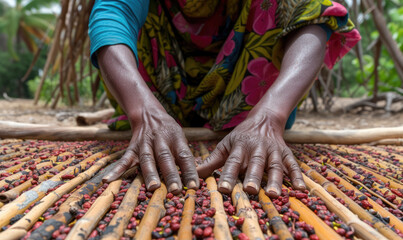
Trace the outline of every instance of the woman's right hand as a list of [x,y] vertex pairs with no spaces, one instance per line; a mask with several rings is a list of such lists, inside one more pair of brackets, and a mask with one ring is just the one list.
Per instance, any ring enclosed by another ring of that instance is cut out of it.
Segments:
[[128,169],[139,164],[144,178],[147,189],[153,191],[158,188],[161,184],[157,168],[158,165],[169,191],[176,194],[182,190],[183,186],[176,165],[177,164],[182,171],[182,179],[185,186],[196,190],[199,186],[199,178],[196,169],[193,155],[188,146],[187,141],[181,127],[176,122],[172,117],[162,111],[155,112],[143,112],[142,121],[132,122],[132,129],[133,135],[130,143],[125,153],[114,170],[105,176],[104,180],[109,182],[118,178]]
[[152,191],[160,187],[161,183],[157,167],[159,167],[169,191],[175,193],[179,193],[182,189],[183,184],[180,178],[176,164],[182,169],[182,178],[184,185],[195,190],[199,187],[199,178],[196,169],[194,158],[189,148],[184,134],[182,129],[178,124],[165,110],[150,90],[144,81],[137,68],[137,64],[133,54],[127,46],[123,45],[113,45],[101,48],[98,53],[98,61],[104,81],[109,90],[126,113],[130,121],[132,132],[132,139],[126,152],[120,160],[117,167],[104,178],[105,181],[109,182],[118,178],[128,169],[133,166],[140,165],[147,189]]

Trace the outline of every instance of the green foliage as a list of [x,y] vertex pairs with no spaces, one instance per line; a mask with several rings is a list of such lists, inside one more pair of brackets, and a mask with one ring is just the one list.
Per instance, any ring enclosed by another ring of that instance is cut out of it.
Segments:
[[[395,68],[394,63],[387,50],[383,45],[381,52],[378,69],[379,79],[379,92],[393,91],[397,87],[401,86],[402,82],[397,73]],[[400,26],[403,26],[403,7],[398,8],[393,8],[387,11],[387,15],[390,20],[388,23],[388,28],[392,35],[394,39],[398,44],[401,51],[403,51],[403,28]],[[370,77],[368,84],[368,94],[372,96],[373,92],[375,78],[373,74],[374,70],[374,59],[373,54],[371,55],[366,54],[364,57],[364,72],[358,71],[356,72],[355,77],[357,83],[363,83],[364,79]],[[372,28],[369,37],[369,42],[375,41],[379,36],[379,32],[374,28]],[[353,59],[352,64],[357,69],[359,69],[359,64],[358,59]]]
[[[4,91],[11,97],[28,98],[33,96],[28,89],[27,82],[22,83],[21,80],[24,75],[29,67],[33,58],[32,53],[28,52],[24,52],[18,55],[20,61],[16,62],[10,54],[9,52],[0,52],[0,91],[1,97]],[[46,60],[46,55],[47,49],[43,49],[37,63],[30,74],[28,78],[29,79],[35,78],[37,76],[39,71],[43,66]]]
[[[7,36],[7,47],[10,54],[14,60],[19,60],[18,55],[15,50],[15,42],[19,43],[21,40],[25,43],[29,51],[34,52],[37,50],[37,42],[42,41],[48,42],[50,40],[47,36],[48,31],[53,29],[53,24],[56,17],[52,14],[37,12],[43,7],[47,7],[59,1],[53,0],[34,0],[26,1],[16,0],[15,6],[13,7],[8,6],[4,1],[0,1],[0,26],[0,33],[5,33]],[[21,46],[17,46],[17,50],[19,50]],[[8,8],[5,12],[4,8]]]

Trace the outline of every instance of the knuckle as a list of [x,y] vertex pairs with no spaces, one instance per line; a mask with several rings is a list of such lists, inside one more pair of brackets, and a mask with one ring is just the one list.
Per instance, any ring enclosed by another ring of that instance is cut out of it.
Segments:
[[287,160],[285,164],[288,169],[293,170],[298,170],[300,169],[298,164],[293,160]]
[[263,164],[264,166],[265,158],[264,159],[263,154],[255,154],[257,155],[252,155],[250,159],[250,163],[253,164],[261,164],[259,165]]
[[189,150],[185,149],[180,149],[178,152],[178,157],[180,161],[184,160],[188,160],[188,159],[193,157],[193,156]]
[[230,163],[236,166],[241,166],[242,162],[243,162],[240,156],[236,155],[233,155],[228,158],[228,163]]
[[280,162],[276,161],[271,161],[270,163],[269,161],[268,168],[269,169],[278,169],[282,170],[282,164]]
[[151,153],[142,153],[140,156],[140,161],[143,163],[147,163],[154,162],[153,157]]
[[171,160],[172,159],[170,151],[167,149],[163,150],[158,153],[158,161],[162,162],[166,162]]

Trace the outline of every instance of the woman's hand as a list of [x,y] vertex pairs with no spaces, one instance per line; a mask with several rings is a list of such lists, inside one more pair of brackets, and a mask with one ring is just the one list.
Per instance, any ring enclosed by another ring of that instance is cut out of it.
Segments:
[[283,139],[284,125],[275,116],[268,113],[252,113],[218,144],[216,148],[206,160],[198,167],[198,171],[201,177],[206,177],[213,171],[218,168],[223,167],[220,179],[218,183],[218,190],[224,193],[231,193],[232,190],[240,173],[245,173],[243,184],[245,191],[251,194],[257,194],[260,188],[263,175],[266,171],[268,175],[267,185],[265,189],[266,194],[272,197],[280,196],[283,179],[283,170],[289,176],[294,188],[304,190],[305,186],[300,169],[291,151],[286,145]]
[[181,168],[184,184],[189,188],[195,189],[199,187],[199,180],[195,165],[194,158],[188,146],[187,141],[181,127],[177,124],[173,118],[163,111],[152,112],[144,112],[140,121],[136,121],[131,123],[133,134],[130,144],[122,158],[120,159],[117,167],[104,178],[108,182],[112,181],[120,177],[127,169],[136,165],[140,165],[142,173],[145,179],[145,183],[148,190],[152,191],[158,188],[161,184],[157,168],[157,165],[162,173],[169,192],[178,193],[182,190],[182,183],[177,169],[176,164]]
[[125,45],[114,45],[101,48],[98,53],[98,61],[105,83],[110,91],[129,118],[133,135],[127,151],[119,161],[118,167],[103,179],[109,182],[118,178],[129,168],[136,165],[140,165],[147,189],[152,191],[158,188],[161,184],[157,169],[157,165],[161,171],[169,191],[175,193],[182,191],[182,183],[175,163],[178,164],[182,171],[182,179],[184,184],[189,188],[195,189],[199,187],[199,180],[195,165],[194,158],[187,144],[187,141],[181,128],[171,116],[169,116],[163,107],[155,97],[143,79],[137,68],[137,64],[134,56],[130,49]]

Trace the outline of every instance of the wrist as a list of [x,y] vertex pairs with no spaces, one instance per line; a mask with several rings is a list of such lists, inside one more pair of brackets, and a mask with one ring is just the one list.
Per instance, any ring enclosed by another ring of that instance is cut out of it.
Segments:
[[248,117],[263,116],[264,116],[265,121],[269,122],[281,128],[282,129],[284,129],[289,116],[289,114],[284,111],[280,111],[279,109],[274,109],[269,107],[261,106],[256,105],[250,112],[248,116]]

